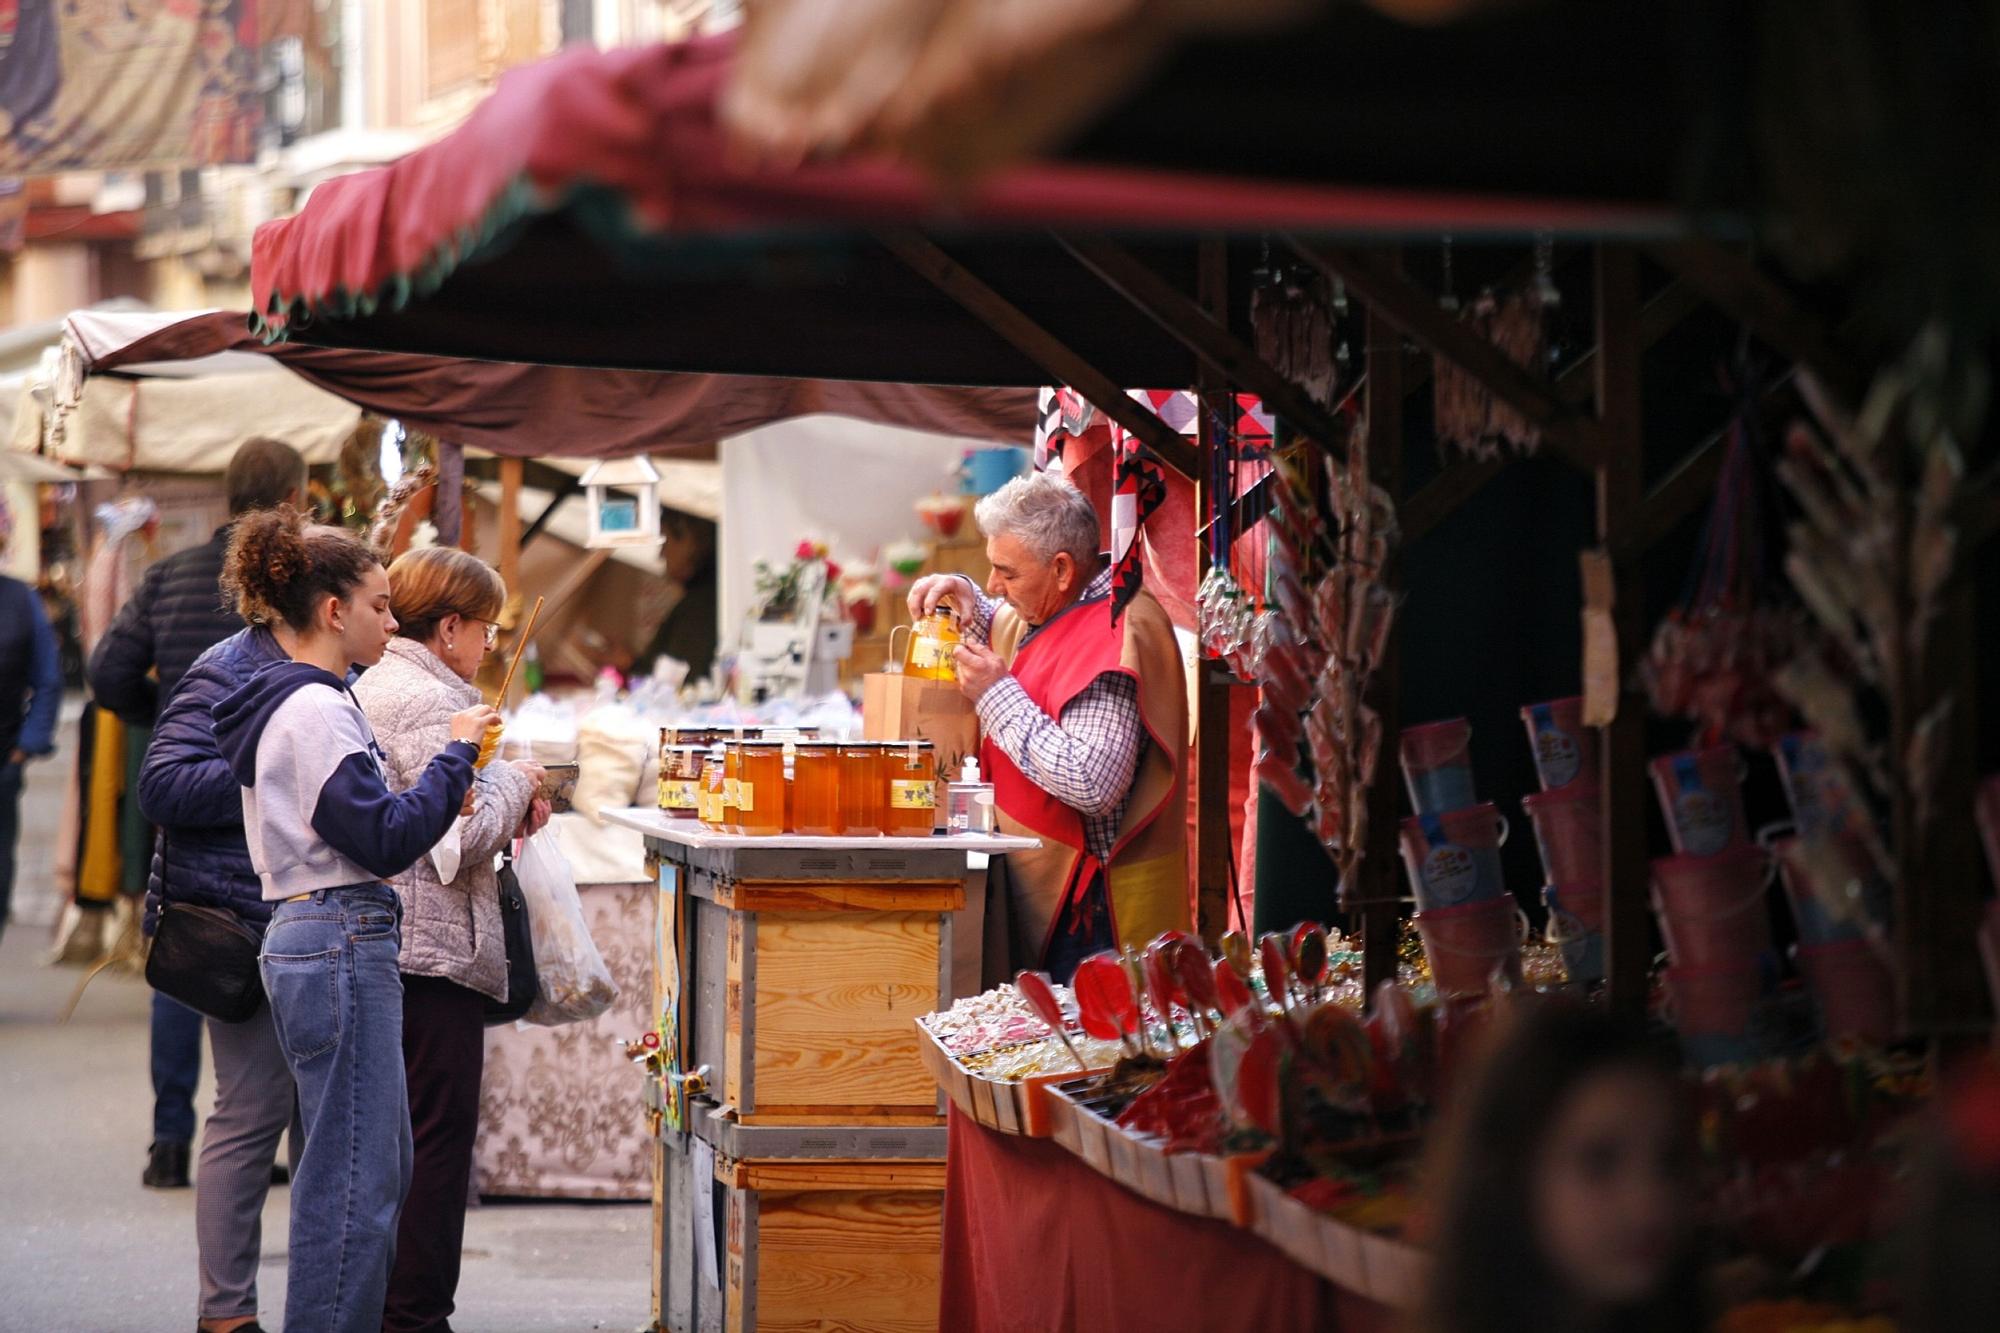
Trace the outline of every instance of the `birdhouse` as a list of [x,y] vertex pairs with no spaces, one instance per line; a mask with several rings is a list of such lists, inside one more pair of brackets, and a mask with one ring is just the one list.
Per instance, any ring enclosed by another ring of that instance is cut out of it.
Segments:
[[600,548],[656,545],[661,541],[658,491],[660,476],[650,459],[642,455],[628,458],[603,460],[592,465],[579,482],[586,493],[589,513],[588,548]]

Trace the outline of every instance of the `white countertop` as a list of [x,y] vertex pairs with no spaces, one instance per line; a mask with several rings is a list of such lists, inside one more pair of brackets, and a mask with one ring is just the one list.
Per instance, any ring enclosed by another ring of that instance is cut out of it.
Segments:
[[602,810],[603,820],[666,841],[700,849],[951,851],[995,854],[1038,847],[1039,839],[996,834],[962,833],[952,835],[848,837],[787,834],[756,836],[712,832],[695,820],[671,817],[656,808],[644,806]]

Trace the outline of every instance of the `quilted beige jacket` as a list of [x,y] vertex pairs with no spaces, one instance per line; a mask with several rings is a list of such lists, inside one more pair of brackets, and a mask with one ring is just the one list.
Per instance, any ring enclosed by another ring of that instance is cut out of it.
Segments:
[[[496,999],[505,998],[507,979],[505,948],[498,898],[495,858],[518,828],[534,797],[533,784],[510,764],[496,761],[479,772],[474,788],[475,812],[462,822],[460,870],[450,883],[441,883],[430,855],[391,881],[403,902],[400,966],[404,974],[442,977]],[[396,637],[379,664],[363,674],[353,689],[385,754],[391,790],[406,790],[448,742],[451,716],[480,701],[480,694],[420,643]]]

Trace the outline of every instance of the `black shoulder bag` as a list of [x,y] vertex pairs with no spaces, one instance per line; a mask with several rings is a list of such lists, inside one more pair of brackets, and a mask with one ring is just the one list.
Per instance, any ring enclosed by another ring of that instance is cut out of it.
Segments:
[[208,1017],[232,1024],[253,1017],[265,998],[258,963],[261,946],[259,935],[226,909],[168,901],[162,905],[145,969],[146,980],[154,989]]
[[504,855],[498,875],[498,891],[507,964],[508,989],[506,1001],[486,1000],[484,1015],[486,1026],[499,1026],[517,1021],[527,1013],[538,993],[538,980],[533,957],[530,925],[525,900],[513,867],[511,850]]

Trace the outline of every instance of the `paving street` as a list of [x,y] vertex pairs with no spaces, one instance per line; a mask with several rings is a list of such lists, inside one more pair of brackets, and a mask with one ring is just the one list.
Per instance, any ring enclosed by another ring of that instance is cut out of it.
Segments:
[[[75,754],[72,702],[58,759],[31,767],[23,811],[22,866],[13,918],[0,945],[0,1331],[7,1333],[186,1333],[197,1321],[193,1190],[150,1192],[139,1185],[150,1128],[147,1029],[149,990],[129,974],[106,973],[90,984],[71,1022],[58,1022],[83,971],[43,965],[59,910],[48,879],[67,757]],[[648,1322],[650,1217],[645,1204],[502,1203],[476,1207],[468,1217],[465,1260],[454,1327],[464,1333],[540,1333],[639,1329]],[[260,1296],[265,1327],[280,1329],[285,1284],[288,1189],[276,1188],[266,1206]],[[197,1109],[204,1116],[213,1094],[206,1063]]]

